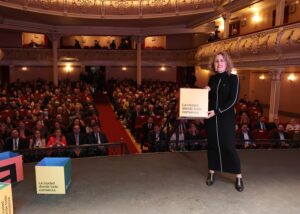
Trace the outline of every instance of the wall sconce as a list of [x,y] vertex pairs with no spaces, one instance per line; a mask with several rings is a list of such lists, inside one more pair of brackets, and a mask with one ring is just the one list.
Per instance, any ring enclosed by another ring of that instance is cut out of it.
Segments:
[[265,80],[266,78],[264,74],[261,74],[259,77],[260,80]]
[[255,13],[253,17],[252,16],[252,20],[255,24],[261,22],[262,21],[262,17],[258,14],[260,13]]
[[73,67],[72,67],[71,63],[68,63],[66,64],[64,70],[65,68],[66,73],[71,73],[73,71]]
[[288,80],[292,82],[296,80],[296,76],[294,74],[290,74],[288,77]]
[[166,67],[165,66],[161,66],[160,69],[162,71],[166,71]]
[[124,65],[121,69],[123,70],[121,71],[127,71],[127,67],[125,66]]
[[20,69],[23,71],[28,71],[28,67],[24,66]]

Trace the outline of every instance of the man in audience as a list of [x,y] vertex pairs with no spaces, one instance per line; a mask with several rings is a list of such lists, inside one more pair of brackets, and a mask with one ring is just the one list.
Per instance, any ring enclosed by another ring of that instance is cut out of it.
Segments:
[[19,137],[19,133],[17,129],[13,129],[11,133],[11,137],[6,140],[4,147],[4,151],[10,151],[21,150],[28,149],[29,147],[29,145],[27,141],[26,140]]
[[242,124],[241,129],[241,131],[239,133],[239,138],[241,141],[243,145],[243,146],[245,149],[250,148],[256,148],[256,144],[253,141],[253,137],[250,131],[249,130],[248,125],[246,124]]
[[162,152],[166,151],[166,145],[167,147],[166,141],[166,137],[164,133],[160,131],[160,128],[158,124],[154,125],[154,130],[149,133],[148,136],[148,140],[150,148],[149,148],[151,152]]
[[[103,132],[98,124],[95,124],[93,127],[93,132],[91,132],[88,136],[88,143],[91,144],[97,144],[99,145],[108,143],[108,140],[104,132]],[[107,150],[106,147],[100,146],[94,150],[93,148],[88,150],[94,151],[92,152],[96,153],[94,154],[105,155],[107,154]]]
[[273,132],[272,137],[273,140],[275,140],[273,143],[275,147],[281,147],[285,148],[289,147],[288,141],[287,143],[285,140],[288,140],[288,136],[284,129],[284,128],[283,124],[279,124],[277,130]]
[[253,125],[255,126],[252,128],[257,129],[264,131],[267,131],[268,130],[266,120],[264,116],[260,116],[259,121],[255,124]]
[[[86,134],[81,133],[79,125],[74,125],[73,127],[73,131],[67,135],[67,145],[74,145],[78,146],[82,145],[87,144],[87,139],[85,135]],[[73,153],[71,153],[71,155],[75,155],[75,157],[79,157],[85,154],[85,150],[79,148],[75,148],[77,149],[74,149]]]
[[141,149],[143,149],[144,142],[147,141],[148,136],[149,132],[150,132],[154,130],[154,126],[153,119],[152,117],[149,117],[147,123],[143,124],[142,130],[141,143]]

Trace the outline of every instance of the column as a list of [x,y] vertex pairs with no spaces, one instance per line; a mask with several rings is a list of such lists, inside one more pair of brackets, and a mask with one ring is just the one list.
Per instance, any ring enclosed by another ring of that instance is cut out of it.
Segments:
[[284,68],[277,68],[274,70],[270,71],[271,79],[271,87],[270,98],[269,117],[269,121],[274,121],[275,118],[278,118],[279,105],[280,97],[280,89],[281,79],[281,75],[284,70]]
[[136,37],[135,39],[137,47],[137,61],[136,63],[137,67],[137,71],[136,75],[137,83],[138,86],[141,85],[142,77],[142,42],[144,38],[139,36],[140,37]]
[[231,15],[230,13],[226,13],[222,15],[222,16],[224,20],[224,28],[223,37],[224,39],[229,38],[229,23]]
[[283,24],[284,20],[284,14],[285,4],[285,0],[277,0],[276,7],[276,11],[275,26],[278,26]]
[[51,40],[52,44],[52,61],[53,69],[52,67],[53,75],[53,82],[56,87],[58,84],[58,50],[60,43],[60,38],[61,36],[56,34],[47,35],[49,36],[47,37]]

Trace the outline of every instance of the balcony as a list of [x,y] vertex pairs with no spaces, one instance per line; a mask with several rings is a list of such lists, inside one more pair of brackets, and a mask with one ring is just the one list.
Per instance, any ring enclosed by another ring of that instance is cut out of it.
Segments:
[[231,56],[236,67],[245,68],[249,67],[266,66],[268,67],[277,66],[300,65],[300,23],[294,23],[294,24],[282,26],[279,27],[253,33],[247,35],[218,41],[200,46],[197,51],[195,57],[197,64],[204,68],[208,66],[209,61],[213,55],[221,51],[227,51]]
[[[77,64],[88,65],[113,65],[111,66],[120,65],[136,65],[137,55],[136,50],[119,50],[75,49],[58,49],[58,59],[60,63],[62,59],[75,59]],[[23,65],[25,64],[29,66],[52,66],[52,49],[38,49],[16,48],[2,48],[4,55],[2,60],[0,61],[0,65]],[[194,57],[197,50],[142,50],[142,65],[153,66],[161,66],[162,63],[166,65],[175,66],[192,66],[196,63]]]

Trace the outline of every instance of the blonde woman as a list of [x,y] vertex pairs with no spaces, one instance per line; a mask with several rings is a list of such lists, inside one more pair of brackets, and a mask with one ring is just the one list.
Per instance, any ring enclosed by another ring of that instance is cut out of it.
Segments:
[[239,95],[239,80],[238,76],[231,73],[232,69],[232,62],[229,56],[226,52],[218,52],[213,58],[211,65],[211,69],[214,74],[210,78],[207,88],[209,89],[209,105],[208,118],[205,122],[207,135],[208,145],[207,156],[208,154],[208,165],[209,173],[206,182],[209,186],[213,184],[215,180],[215,171],[231,173],[236,175],[236,179],[235,186],[236,190],[240,192],[244,190],[244,183],[243,185],[239,156],[235,147],[235,116],[234,107]]

